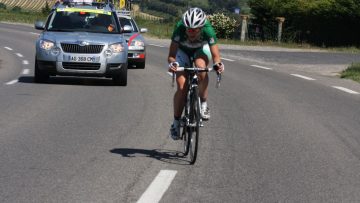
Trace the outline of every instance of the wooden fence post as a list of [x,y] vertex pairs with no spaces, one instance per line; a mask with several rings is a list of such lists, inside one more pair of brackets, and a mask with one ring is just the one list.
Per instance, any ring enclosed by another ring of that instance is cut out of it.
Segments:
[[284,24],[285,18],[283,17],[276,17],[276,19],[278,22],[278,35],[277,40],[279,44],[281,42],[282,32],[283,22]]
[[245,41],[245,37],[247,26],[247,20],[249,17],[249,15],[241,15],[242,22],[241,33],[241,41],[243,42]]

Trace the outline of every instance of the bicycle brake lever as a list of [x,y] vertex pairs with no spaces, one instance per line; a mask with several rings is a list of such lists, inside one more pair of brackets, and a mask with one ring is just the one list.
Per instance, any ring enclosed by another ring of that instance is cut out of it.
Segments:
[[220,87],[221,77],[222,77],[221,73],[217,73],[217,79],[216,88],[219,88]]
[[176,73],[172,72],[172,85],[171,85],[174,89],[175,78],[175,74]]

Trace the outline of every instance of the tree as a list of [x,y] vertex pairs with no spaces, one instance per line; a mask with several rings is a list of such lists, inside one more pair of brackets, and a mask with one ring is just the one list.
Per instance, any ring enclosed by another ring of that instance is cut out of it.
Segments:
[[296,41],[306,41],[321,45],[331,46],[336,45],[360,45],[360,41],[358,36],[360,36],[360,0],[280,0],[249,0],[249,5],[251,8],[251,12],[255,18],[253,21],[269,29],[269,25],[273,26],[275,17],[281,16],[286,17],[284,34],[289,36]]

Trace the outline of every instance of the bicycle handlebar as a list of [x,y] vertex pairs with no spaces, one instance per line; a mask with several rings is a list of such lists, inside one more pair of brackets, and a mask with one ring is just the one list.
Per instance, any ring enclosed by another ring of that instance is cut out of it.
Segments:
[[177,67],[176,73],[177,72],[187,71],[202,72],[211,72],[216,70],[213,68],[198,68],[194,67],[196,68],[181,67]]
[[221,73],[218,73],[215,68],[200,68],[194,67],[196,68],[182,67],[177,67],[177,70],[174,72],[172,72],[172,87],[174,87],[175,79],[175,72],[182,72],[186,71],[195,72],[216,72],[217,74],[216,87],[217,89],[220,85],[221,79]]

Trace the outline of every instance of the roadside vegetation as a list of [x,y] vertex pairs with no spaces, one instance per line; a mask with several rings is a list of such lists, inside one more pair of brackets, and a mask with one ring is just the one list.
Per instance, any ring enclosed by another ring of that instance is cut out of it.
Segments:
[[[242,43],[239,39],[225,38],[220,38],[218,43],[225,44],[234,45],[257,46],[269,46],[289,48],[316,49],[322,49],[328,51],[341,52],[356,53],[360,53],[360,49],[354,46],[345,47],[332,47],[324,48],[306,43],[285,42],[279,43],[273,40],[247,40]],[[32,25],[38,20],[45,21],[47,17],[48,11],[43,9],[43,10],[38,12],[22,10],[23,9],[14,7],[13,9],[8,9],[0,8],[0,17],[1,21],[6,22],[20,23],[24,23]],[[144,27],[148,28],[148,33],[144,34],[145,36],[163,39],[170,39],[175,23],[179,18],[172,21],[164,21],[162,22],[142,19],[140,18],[136,18],[136,22],[138,23],[139,27]]]
[[44,15],[40,12],[19,11],[15,12],[10,10],[4,10],[0,9],[0,17],[1,21],[5,22],[24,23],[30,24],[34,24],[35,21],[40,20],[45,20],[47,16],[48,15]]
[[345,70],[341,72],[341,76],[339,77],[344,78],[350,79],[356,81],[360,83],[360,63],[354,63],[352,64]]

